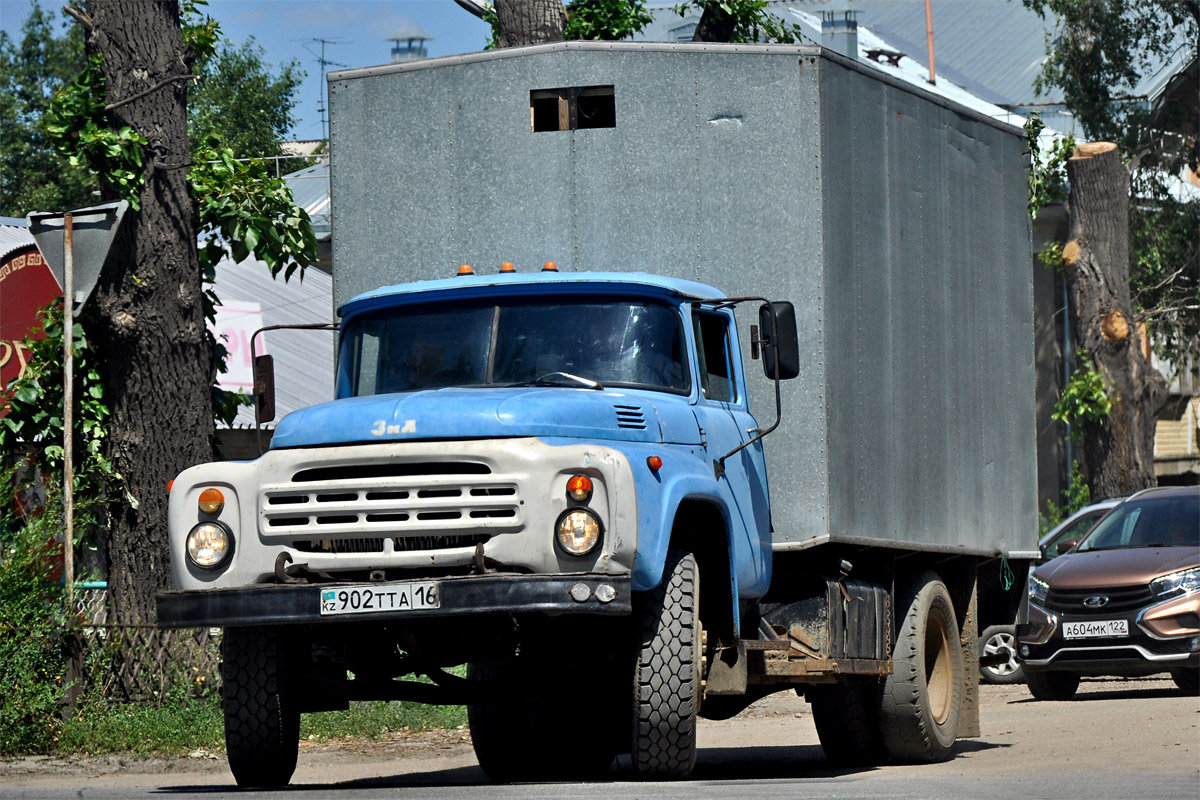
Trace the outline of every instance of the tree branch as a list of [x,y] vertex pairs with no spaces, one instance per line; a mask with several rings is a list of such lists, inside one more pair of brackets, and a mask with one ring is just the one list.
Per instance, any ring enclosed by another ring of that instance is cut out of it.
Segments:
[[162,81],[152,87],[132,96],[105,106],[105,111],[110,111],[138,100],[174,82],[184,80],[196,81],[196,76],[191,74],[185,75],[175,76]]
[[73,6],[65,6],[62,10],[64,13],[76,19],[89,33],[93,31],[94,27],[93,21],[83,10]]

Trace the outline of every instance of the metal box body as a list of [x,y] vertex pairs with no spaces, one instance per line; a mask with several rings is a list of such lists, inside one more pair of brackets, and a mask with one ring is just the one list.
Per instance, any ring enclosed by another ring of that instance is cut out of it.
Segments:
[[[733,295],[759,295],[796,303],[804,374],[783,386],[784,424],[767,439],[775,550],[799,549],[835,540],[982,555],[1033,550],[1036,526],[1032,276],[1029,220],[1025,209],[1026,151],[1023,133],[816,47],[571,42],[330,74],[334,305],[381,285],[449,276],[460,263],[490,274],[507,260],[525,272],[553,259],[561,270],[643,271],[707,282]],[[613,86],[615,127],[533,132],[530,94],[551,88]],[[773,391],[768,380],[751,381],[751,398],[761,423],[773,418]],[[753,303],[739,312],[742,330],[758,318]]]

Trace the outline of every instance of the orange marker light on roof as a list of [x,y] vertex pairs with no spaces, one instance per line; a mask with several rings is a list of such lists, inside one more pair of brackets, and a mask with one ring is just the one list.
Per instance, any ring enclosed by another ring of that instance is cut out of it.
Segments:
[[649,456],[647,459],[647,465],[652,471],[657,473],[661,468],[663,464],[662,459],[658,456]]
[[458,272],[458,276],[466,276],[475,274],[473,268],[469,265],[464,264],[459,267]]
[[590,499],[593,489],[592,481],[585,475],[574,475],[567,481],[567,492],[569,497],[578,502],[585,502]]
[[500,273],[512,273],[516,271],[514,266],[512,262],[505,262],[501,264]]
[[541,271],[557,272],[558,270],[556,263],[552,261],[546,261]]
[[199,510],[204,513],[209,514],[218,514],[224,509],[225,499],[222,492],[215,488],[207,488],[201,492],[198,503]]

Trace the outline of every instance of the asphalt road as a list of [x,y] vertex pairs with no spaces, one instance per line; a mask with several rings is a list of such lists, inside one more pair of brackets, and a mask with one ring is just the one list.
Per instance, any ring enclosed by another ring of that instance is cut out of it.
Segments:
[[[1059,703],[1034,702],[1023,687],[982,687],[982,738],[960,741],[957,758],[945,764],[888,766],[864,770],[832,770],[825,763],[806,703],[787,693],[768,698],[733,720],[702,723],[698,765],[692,780],[681,783],[632,782],[627,759],[619,760],[605,781],[593,784],[526,784],[492,787],[478,769],[465,730],[408,735],[353,745],[304,744],[293,785],[279,792],[237,792],[223,760],[199,753],[192,758],[150,761],[103,758],[59,760],[34,759],[0,762],[0,798],[205,798],[287,796],[306,798],[639,798],[833,798],[949,800],[980,799],[1129,800],[1133,798],[1200,800],[1200,698],[1181,695],[1167,679],[1085,681],[1075,700]],[[586,736],[586,724],[565,732]]]

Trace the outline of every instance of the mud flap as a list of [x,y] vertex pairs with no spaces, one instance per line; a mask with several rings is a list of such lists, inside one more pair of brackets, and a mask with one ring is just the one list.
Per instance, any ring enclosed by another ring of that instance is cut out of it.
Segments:
[[960,640],[966,668],[962,671],[964,681],[958,738],[976,738],[981,736],[979,686],[980,688],[980,674],[978,644],[978,582],[976,565],[972,563],[965,580],[969,583],[963,588],[968,589],[966,607],[961,613]]

